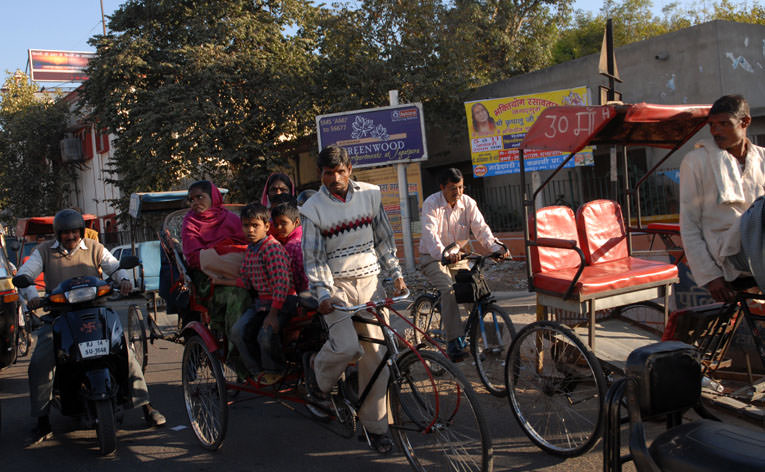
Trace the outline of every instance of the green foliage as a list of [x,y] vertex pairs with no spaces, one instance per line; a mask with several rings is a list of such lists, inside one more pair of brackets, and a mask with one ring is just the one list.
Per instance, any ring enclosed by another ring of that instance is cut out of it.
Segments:
[[72,170],[60,162],[59,142],[64,136],[69,115],[66,103],[36,96],[38,85],[28,82],[28,77],[22,74],[15,76],[9,74],[3,85],[0,104],[0,206],[3,210],[0,217],[5,223],[13,223],[14,218],[50,214],[57,210],[70,188],[73,177]]
[[409,1],[395,0],[365,0],[356,6],[322,10],[322,14],[316,18],[317,72],[315,97],[321,110],[336,111],[388,104],[387,90],[399,89],[401,103],[419,101],[424,103],[428,126],[443,128],[446,135],[453,134],[464,127],[464,111],[462,103],[470,89],[546,66],[551,56],[551,43],[547,40],[566,24],[572,0],[542,0],[520,1],[496,0],[460,0],[452,1],[430,0]]
[[[271,167],[280,163],[275,145],[283,138],[300,134],[313,118],[310,108],[302,108],[303,90],[310,61],[306,49],[312,43],[282,34],[286,26],[300,23],[307,7],[296,0],[274,1],[228,0],[132,0],[114,13],[109,24],[110,34],[93,38],[90,42],[98,49],[98,56],[89,66],[90,80],[84,84],[84,97],[98,120],[117,133],[112,170],[120,177],[116,182],[126,196],[135,191],[156,191],[177,188],[186,180],[205,177],[231,189],[234,199],[242,201],[256,198],[260,182]],[[128,201],[125,197],[118,204],[125,210]]]

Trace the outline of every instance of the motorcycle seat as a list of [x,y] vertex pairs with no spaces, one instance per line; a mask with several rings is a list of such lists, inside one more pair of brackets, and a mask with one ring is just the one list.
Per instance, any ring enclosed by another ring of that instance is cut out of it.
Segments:
[[650,455],[662,471],[671,472],[679,472],[692,471],[696,472],[729,470],[738,472],[759,471],[765,470],[765,432],[709,420],[701,420],[677,426],[661,434],[654,440],[649,449]]

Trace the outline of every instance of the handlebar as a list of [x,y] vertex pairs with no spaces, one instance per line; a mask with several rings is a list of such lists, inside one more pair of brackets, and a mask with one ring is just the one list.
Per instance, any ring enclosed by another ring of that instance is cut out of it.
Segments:
[[404,300],[410,296],[410,291],[407,289],[403,294],[398,296],[374,301],[374,300],[364,304],[353,306],[347,306],[333,305],[333,309],[344,312],[356,312],[368,308],[378,308],[384,306],[390,305],[396,302]]
[[[498,239],[493,242],[503,248],[503,250],[497,251],[486,256],[473,253],[459,253],[459,260],[470,259],[477,260],[480,265],[486,258],[499,259],[509,252],[507,246]],[[446,257],[447,252],[458,245],[456,241],[443,248],[440,264],[447,265],[452,264]]]

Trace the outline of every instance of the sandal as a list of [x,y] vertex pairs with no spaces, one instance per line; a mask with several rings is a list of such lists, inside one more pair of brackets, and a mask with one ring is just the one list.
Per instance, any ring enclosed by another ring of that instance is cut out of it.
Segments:
[[383,455],[387,455],[391,453],[393,449],[393,443],[391,439],[387,434],[383,434],[367,433],[369,440],[370,447],[377,452]]

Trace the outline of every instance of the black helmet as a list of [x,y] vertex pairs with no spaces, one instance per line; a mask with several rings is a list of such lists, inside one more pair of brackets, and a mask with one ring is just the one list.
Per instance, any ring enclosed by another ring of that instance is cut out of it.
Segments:
[[298,206],[302,206],[310,197],[316,193],[317,193],[317,191],[312,189],[307,189],[300,192],[297,196],[297,204]]
[[81,238],[84,238],[85,228],[85,223],[81,214],[77,211],[73,209],[64,209],[56,213],[53,223],[53,229],[58,240],[61,232],[70,230],[79,229]]

